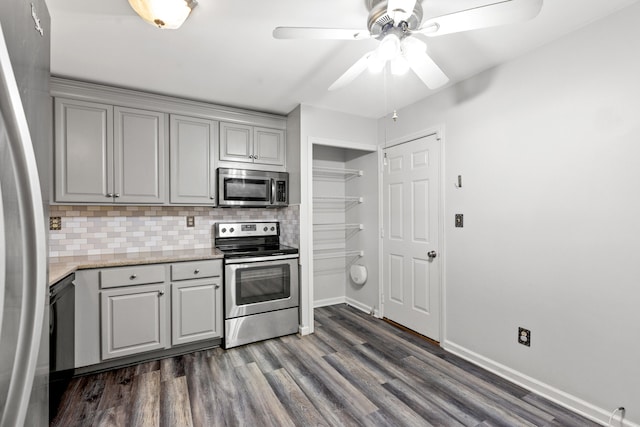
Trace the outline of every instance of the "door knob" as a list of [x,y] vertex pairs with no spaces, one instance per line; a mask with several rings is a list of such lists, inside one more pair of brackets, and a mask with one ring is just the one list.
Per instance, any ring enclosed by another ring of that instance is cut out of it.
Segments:
[[427,254],[429,258],[429,259],[433,259],[436,258],[437,254],[436,252],[432,250],[431,252],[430,250]]

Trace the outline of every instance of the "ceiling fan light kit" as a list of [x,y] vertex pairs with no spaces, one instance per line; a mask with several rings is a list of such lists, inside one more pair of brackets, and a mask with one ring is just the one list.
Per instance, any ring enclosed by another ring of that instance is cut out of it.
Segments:
[[162,29],[177,29],[183,24],[197,4],[196,0],[128,0],[130,5],[133,9],[143,20],[156,27]]
[[294,27],[278,27],[272,32],[276,39],[306,38],[356,40],[374,38],[380,41],[378,48],[362,57],[330,86],[328,90],[335,90],[347,85],[367,69],[371,72],[381,72],[388,63],[392,74],[401,75],[411,69],[425,85],[431,89],[436,89],[448,83],[449,79],[436,63],[426,52],[426,44],[414,36],[417,35],[431,37],[525,21],[536,17],[542,8],[543,0],[490,0],[485,5],[428,19],[423,22],[423,11],[421,1],[413,0],[366,0],[369,13],[367,25],[368,30]]

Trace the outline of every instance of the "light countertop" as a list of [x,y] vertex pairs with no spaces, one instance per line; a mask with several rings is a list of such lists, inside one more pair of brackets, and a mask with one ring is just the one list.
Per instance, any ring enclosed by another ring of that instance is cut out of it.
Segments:
[[200,260],[219,259],[223,258],[222,252],[215,248],[206,248],[204,249],[197,249],[166,251],[110,254],[66,257],[55,257],[49,259],[49,285],[53,284],[70,274],[78,270],[83,269],[149,264],[174,262]]

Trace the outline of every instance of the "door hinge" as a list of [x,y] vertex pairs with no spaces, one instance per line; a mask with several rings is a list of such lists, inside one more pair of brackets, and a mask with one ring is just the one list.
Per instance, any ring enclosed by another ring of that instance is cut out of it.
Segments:
[[384,293],[382,293],[380,297],[381,303],[384,303],[385,301]]
[[383,238],[384,238],[384,230],[382,227],[380,230],[380,237]]

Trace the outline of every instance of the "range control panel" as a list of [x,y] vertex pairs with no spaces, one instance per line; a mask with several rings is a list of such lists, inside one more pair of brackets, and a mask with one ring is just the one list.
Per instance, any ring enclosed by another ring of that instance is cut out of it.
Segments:
[[269,236],[279,236],[279,222],[241,222],[239,223],[215,223],[215,238],[242,237]]

